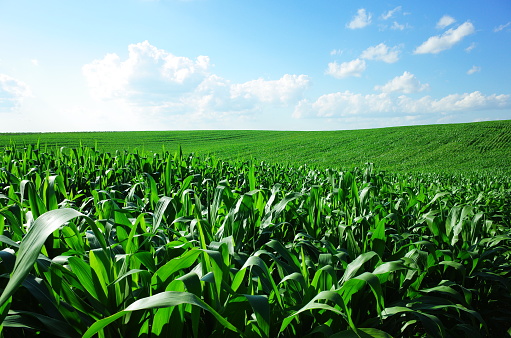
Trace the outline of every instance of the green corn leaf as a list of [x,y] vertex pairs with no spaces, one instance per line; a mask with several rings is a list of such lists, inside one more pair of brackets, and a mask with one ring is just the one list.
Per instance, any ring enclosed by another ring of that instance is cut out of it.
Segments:
[[336,333],[330,336],[330,338],[392,338],[391,335],[381,330],[374,328],[357,328],[357,330],[348,330]]
[[34,219],[36,219],[42,214],[47,211],[43,201],[37,192],[36,188],[33,182],[27,180],[23,180],[20,184],[21,195],[22,197],[22,203],[26,191],[31,212],[32,212]]
[[32,268],[34,263],[38,256],[46,238],[62,225],[72,219],[80,216],[85,218],[87,222],[95,227],[94,222],[79,212],[73,209],[60,209],[50,211],[40,216],[34,223],[24,239],[21,242],[14,268],[8,283],[0,297],[0,306],[3,306],[21,284]]
[[52,318],[60,320],[64,319],[59,311],[56,306],[56,302],[57,303],[53,294],[49,292],[47,288],[42,279],[33,276],[29,274],[25,279],[22,284],[38,301],[41,306],[46,313]]
[[181,256],[173,259],[168,262],[157,270],[153,278],[154,280],[156,276],[165,282],[170,276],[179,271],[183,269],[189,268],[191,265],[195,263],[198,257],[202,252],[196,249],[195,250],[191,250],[187,252]]
[[82,336],[78,332],[66,322],[36,313],[27,311],[9,311],[8,315],[2,323],[2,326],[16,328],[25,328],[39,330],[45,332],[48,336],[65,337],[63,338],[78,337]]
[[170,203],[171,203],[172,199],[166,196],[162,196],[164,197],[161,197],[156,206],[156,208],[154,214],[154,218],[152,232],[155,233],[159,227],[163,218],[165,211]]
[[385,308],[382,313],[384,319],[392,315],[408,313],[414,316],[420,320],[424,328],[428,333],[434,337],[445,337],[445,327],[440,320],[436,316],[426,313],[418,311],[413,310],[407,307],[395,306],[396,307]]
[[264,337],[269,337],[270,327],[270,306],[267,297],[262,295],[244,295],[250,304],[256,316],[257,322],[259,326],[264,334]]
[[75,257],[71,257],[67,260],[73,272],[76,276],[85,290],[92,296],[101,302],[107,302],[105,291],[105,287],[100,282],[96,273],[92,268],[92,267],[79,258]]
[[360,255],[348,265],[344,274],[341,280],[341,284],[347,281],[355,276],[358,271],[364,264],[365,263],[371,259],[376,256],[378,256],[376,252],[370,251],[371,252],[367,252]]
[[[291,315],[284,318],[281,325],[280,332],[283,332],[286,328],[296,316],[305,311],[316,309],[321,310],[327,310],[332,312],[338,315],[346,320],[354,329],[354,326],[347,317],[346,312],[346,306],[341,296],[337,292],[331,291],[322,291],[307,304],[303,307]],[[329,301],[335,304],[339,309],[325,303],[318,301]]]
[[155,260],[152,254],[146,251],[140,251],[131,256],[141,262],[151,273],[154,273],[156,270]]
[[83,336],[83,338],[89,338],[97,334],[108,325],[130,312],[157,308],[170,307],[182,304],[190,304],[201,308],[206,311],[210,312],[218,321],[222,325],[226,328],[235,332],[241,336],[244,336],[241,331],[230,323],[211,307],[203,301],[199,299],[196,295],[187,292],[165,291],[152,296],[140,299],[136,301],[123,310],[96,322],[87,330]]

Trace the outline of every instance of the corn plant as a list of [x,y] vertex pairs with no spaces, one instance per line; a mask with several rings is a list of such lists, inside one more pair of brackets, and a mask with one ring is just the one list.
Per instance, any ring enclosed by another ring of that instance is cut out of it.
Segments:
[[424,174],[398,174],[378,172],[372,164],[347,171],[313,169],[305,165],[297,168],[251,161],[225,162],[215,158],[164,152],[151,154],[138,151],[107,153],[88,147],[52,149],[35,144],[23,150],[11,144],[0,153],[0,275],[0,328],[3,336],[114,337],[224,336],[269,337],[309,336],[359,337],[422,336],[447,337],[470,335],[478,337],[506,335],[511,327],[510,285],[511,231],[511,181],[507,177]]

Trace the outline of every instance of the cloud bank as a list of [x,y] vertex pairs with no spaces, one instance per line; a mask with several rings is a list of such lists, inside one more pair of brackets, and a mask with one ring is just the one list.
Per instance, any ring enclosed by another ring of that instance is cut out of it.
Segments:
[[423,114],[460,112],[499,109],[506,109],[511,107],[510,95],[485,95],[478,91],[470,93],[458,94],[452,94],[436,100],[429,96],[425,96],[417,100],[405,95],[395,97],[386,92],[378,94],[369,94],[365,95],[346,91],[322,95],[315,101],[311,102],[306,99],[300,101],[295,108],[293,115],[294,118],[340,118],[354,116],[379,116],[385,114],[393,113],[402,115],[411,114]]
[[140,43],[128,45],[128,58],[124,61],[116,54],[108,54],[102,59],[96,60],[84,66],[82,72],[87,81],[92,96],[99,100],[120,100],[129,106],[162,118],[174,115],[186,115],[193,119],[220,119],[230,115],[249,115],[260,111],[269,106],[279,107],[293,105],[301,99],[310,82],[308,76],[286,74],[277,80],[258,79],[242,83],[233,83],[212,73],[209,57],[201,55],[194,59],[175,55],[151,45],[148,41]]

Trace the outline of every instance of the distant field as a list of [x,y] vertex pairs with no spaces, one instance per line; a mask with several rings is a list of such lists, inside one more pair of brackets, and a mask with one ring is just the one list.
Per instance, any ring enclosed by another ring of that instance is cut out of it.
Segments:
[[458,124],[416,126],[347,131],[298,132],[293,131],[180,131],[114,132],[46,133],[0,134],[0,146],[13,142],[19,146],[40,142],[42,146],[75,147],[81,145],[96,146],[103,151],[113,152],[124,149],[131,150],[136,148],[143,151],[158,152],[165,150],[176,151],[180,145],[184,153],[212,154],[223,160],[251,159],[273,163],[290,164],[296,166],[305,164],[320,168],[351,168],[372,161],[378,169],[394,171],[453,172],[469,172],[480,171],[498,173],[507,173],[511,171],[511,120]]

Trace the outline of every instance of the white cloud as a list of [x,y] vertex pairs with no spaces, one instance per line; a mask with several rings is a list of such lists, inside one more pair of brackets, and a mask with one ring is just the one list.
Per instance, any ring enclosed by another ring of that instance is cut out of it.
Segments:
[[392,114],[410,115],[440,113],[470,112],[474,111],[498,109],[509,109],[511,106],[511,96],[502,94],[500,95],[494,94],[486,96],[477,91],[471,93],[457,94],[452,94],[437,100],[427,96],[418,99],[414,99],[404,95],[393,97],[390,93],[373,94],[363,95],[347,91],[322,95],[314,102],[305,99],[300,101],[295,108],[293,118],[342,118],[352,116],[366,116]]
[[429,84],[423,84],[412,74],[406,71],[400,76],[398,76],[388,82],[382,86],[375,86],[375,90],[377,90],[386,93],[398,92],[403,93],[414,93],[423,91],[429,89]]
[[16,109],[19,108],[25,99],[32,96],[32,92],[28,85],[23,82],[5,74],[0,74],[0,113],[11,112]]
[[166,51],[155,47],[146,41],[141,43],[129,45],[129,56],[123,62],[117,54],[108,54],[102,59],[83,66],[83,74],[87,81],[92,96],[101,101],[119,101],[122,105],[131,107],[135,115],[149,115],[156,119],[168,119],[172,116],[186,115],[188,119],[222,119],[229,115],[243,115],[261,111],[268,106],[279,107],[294,104],[301,98],[310,81],[307,76],[286,74],[277,80],[269,80],[259,79],[237,84],[211,73],[209,56],[200,56],[194,59],[174,55]]
[[364,8],[357,10],[357,15],[354,16],[352,20],[347,24],[346,25],[347,28],[354,29],[358,29],[363,28],[370,24],[371,23],[372,15],[371,13],[367,13],[365,9]]
[[360,57],[364,59],[375,60],[379,60],[383,61],[387,63],[393,63],[399,61],[399,52],[396,47],[390,48],[383,43],[381,43],[376,46],[370,47],[363,51]]
[[31,60],[30,60],[32,65],[37,66],[39,66],[39,61],[37,59],[33,59]]
[[511,104],[510,99],[510,95],[501,94],[501,95],[494,94],[487,96],[478,91],[470,93],[458,94],[452,94],[436,101],[432,101],[432,107],[434,111],[442,112],[457,111],[470,111],[474,110],[497,109],[509,108]]
[[477,66],[474,65],[472,68],[467,71],[467,74],[470,75],[474,74],[474,73],[482,71],[481,70],[481,68]]
[[468,53],[472,51],[472,50],[476,48],[476,44],[477,43],[473,42],[466,48],[465,47],[465,51]]
[[365,61],[357,58],[357,59],[339,64],[337,62],[333,62],[328,64],[328,68],[326,74],[330,75],[336,78],[343,78],[353,76],[360,77],[362,72],[366,69],[366,65]]
[[121,61],[119,56],[115,54],[108,54],[101,60],[96,60],[89,64],[83,66],[82,70],[94,97],[103,99],[125,97],[144,96],[150,94],[151,97],[166,95],[171,92],[185,92],[197,86],[209,73],[209,58],[205,56],[199,56],[194,60],[184,57],[179,57],[150,45],[147,40],[141,43],[128,45],[129,54],[127,60]]
[[424,54],[429,53],[436,54],[442,51],[449,49],[454,45],[461,41],[465,37],[474,33],[475,31],[473,24],[467,21],[459,26],[455,29],[450,29],[439,36],[433,36],[431,37],[421,45],[415,49],[414,54]]
[[334,56],[335,55],[341,55],[343,52],[343,50],[339,49],[333,49],[330,53],[330,55]]
[[499,26],[494,28],[494,32],[498,32],[503,30],[508,27],[511,26],[511,22],[507,22],[506,24],[499,25]]
[[123,96],[129,81],[128,80],[131,71],[132,71],[127,63],[122,63],[119,56],[115,54],[108,54],[101,60],[95,60],[91,63],[87,64],[82,67],[82,72],[88,83],[92,95],[96,98],[113,98]]
[[395,30],[403,31],[403,30],[412,28],[412,27],[409,23],[401,24],[399,22],[395,21],[393,21],[392,25],[381,24],[379,25],[379,29],[380,31],[384,31],[388,29]]
[[367,112],[378,112],[383,113],[392,110],[392,101],[389,95],[384,93],[380,94],[370,94],[366,95],[354,93],[347,91],[321,95],[316,101],[312,103],[305,99],[300,101],[296,107],[292,117],[298,118],[313,117],[343,117],[363,114]]
[[456,22],[456,20],[452,17],[448,15],[444,15],[438,22],[436,26],[437,29],[443,29],[452,24]]
[[310,81],[306,75],[292,75],[286,74],[278,80],[271,81],[259,79],[239,84],[232,84],[228,81],[216,75],[211,75],[200,84],[193,92],[182,96],[177,100],[165,102],[164,110],[171,110],[174,114],[185,114],[190,120],[224,120],[230,116],[246,117],[251,115],[255,112],[261,112],[270,107],[279,107],[294,106],[303,96],[303,92],[308,88]]
[[235,98],[242,97],[246,99],[250,99],[254,98],[261,102],[286,104],[298,101],[303,95],[304,90],[309,87],[309,78],[304,75],[292,75],[286,74],[280,80],[268,81],[261,79],[254,80],[239,84],[235,84],[231,86],[231,98]]
[[382,14],[381,17],[383,20],[387,20],[392,17],[395,13],[401,11],[402,7],[403,6],[397,6],[397,7]]
[[390,29],[395,30],[403,30],[405,29],[405,25],[401,24],[397,23],[399,22],[394,21],[392,25],[391,27],[390,25]]

